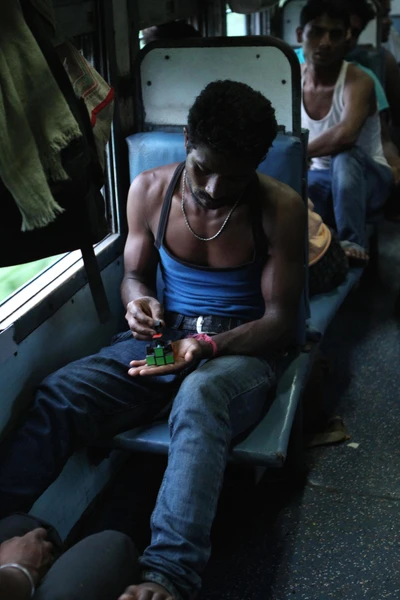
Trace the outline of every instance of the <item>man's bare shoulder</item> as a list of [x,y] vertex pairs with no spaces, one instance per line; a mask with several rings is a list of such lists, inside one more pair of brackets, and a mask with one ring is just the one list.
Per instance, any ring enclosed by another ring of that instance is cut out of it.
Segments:
[[263,205],[264,211],[268,214],[274,213],[293,214],[294,217],[305,212],[305,208],[304,203],[301,197],[294,189],[274,178],[260,173],[258,173],[260,183],[261,199]]
[[167,190],[178,163],[158,167],[144,171],[135,178],[131,184],[128,196],[128,206],[143,206],[149,214],[162,204]]
[[353,63],[349,63],[347,72],[345,85],[349,84],[353,86],[355,85],[359,87],[362,92],[365,92],[367,89],[372,91],[375,87],[375,83],[372,77],[365,71],[357,65]]

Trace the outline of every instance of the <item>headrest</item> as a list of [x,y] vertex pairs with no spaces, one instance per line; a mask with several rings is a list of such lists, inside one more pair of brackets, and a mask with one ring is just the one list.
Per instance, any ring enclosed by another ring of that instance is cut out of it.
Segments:
[[[184,137],[182,133],[148,132],[130,135],[127,139],[129,158],[130,176],[131,182],[140,172],[160,166],[185,160],[186,154],[184,146]],[[271,176],[289,185],[301,194],[302,190],[303,148],[300,139],[283,133],[279,133],[267,155],[266,159],[260,164],[257,170],[264,174]]]

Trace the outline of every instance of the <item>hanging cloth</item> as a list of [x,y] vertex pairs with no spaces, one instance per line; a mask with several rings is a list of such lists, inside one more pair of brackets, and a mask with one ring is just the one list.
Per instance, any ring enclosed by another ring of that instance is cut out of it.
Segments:
[[49,181],[58,182],[69,180],[62,163],[62,151],[82,135],[80,128],[59,88],[37,43],[24,18],[19,0],[3,0],[2,4],[0,24],[0,176],[6,188],[10,191],[22,216],[21,231],[28,231],[45,226],[55,219],[63,210],[55,199],[50,189]]

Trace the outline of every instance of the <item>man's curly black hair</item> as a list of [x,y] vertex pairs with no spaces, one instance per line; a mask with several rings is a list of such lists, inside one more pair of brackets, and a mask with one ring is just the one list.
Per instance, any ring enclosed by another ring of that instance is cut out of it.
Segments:
[[221,80],[212,82],[206,86],[196,99],[189,112],[187,129],[188,133],[188,153],[194,147],[204,145],[219,153],[230,157],[248,160],[255,168],[264,159],[277,134],[277,124],[274,110],[269,100],[260,93],[247,85],[239,82],[227,80]]

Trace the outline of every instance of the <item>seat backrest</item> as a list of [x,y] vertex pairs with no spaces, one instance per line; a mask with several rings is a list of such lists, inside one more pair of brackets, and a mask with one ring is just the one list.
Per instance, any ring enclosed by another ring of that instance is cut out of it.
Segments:
[[380,81],[383,86],[385,85],[385,50],[382,48],[369,48],[358,46],[345,56],[347,60],[356,62],[373,71]]
[[[130,176],[131,181],[143,171],[167,164],[184,161],[186,157],[183,133],[173,133],[157,131],[133,134],[127,138],[129,158]],[[259,166],[257,171],[275,178],[292,187],[301,195],[303,194],[303,179],[302,164],[304,152],[301,140],[296,137],[280,132],[275,140],[267,156]]]
[[391,5],[391,18],[400,16],[400,0],[392,0]]
[[135,117],[138,131],[161,130],[173,130],[186,124],[188,112],[196,97],[210,81],[230,79],[244,83],[265,95],[275,108],[278,124],[299,137],[301,130],[300,105],[300,70],[298,61],[292,49],[280,40],[266,36],[247,36],[243,37],[211,38],[199,38],[165,43],[161,41],[149,43],[139,54],[135,70],[137,89],[142,91],[135,104]]
[[291,46],[300,46],[297,41],[296,30],[300,23],[300,14],[303,7],[307,4],[307,0],[288,0],[282,7],[281,11],[282,33],[283,40]]
[[358,44],[368,46],[375,47],[379,47],[380,43],[379,27],[379,17],[376,17],[369,22],[364,30],[359,37]]

